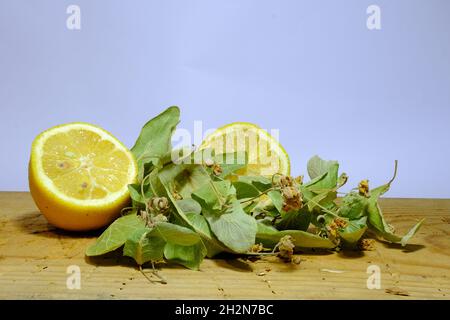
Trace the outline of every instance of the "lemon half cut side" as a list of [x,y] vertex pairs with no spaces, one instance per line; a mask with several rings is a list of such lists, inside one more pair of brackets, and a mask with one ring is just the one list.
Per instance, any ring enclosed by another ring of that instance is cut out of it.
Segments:
[[29,185],[32,196],[37,206],[51,224],[62,229],[80,231],[97,229],[106,225],[119,215],[121,209],[128,204],[129,200],[128,184],[136,182],[137,170],[137,165],[133,155],[122,143],[106,131],[96,126],[85,123],[70,123],[51,128],[38,135],[32,145],[29,167]]
[[260,175],[269,177],[277,173],[285,175],[290,175],[290,162],[288,154],[275,137],[271,136],[268,132],[254,124],[245,122],[236,122],[221,127],[205,138],[199,149],[204,149],[208,148],[213,149],[216,154],[231,153],[241,151],[246,151],[248,158],[248,163],[246,167],[237,171],[237,175],[245,175],[256,176]]

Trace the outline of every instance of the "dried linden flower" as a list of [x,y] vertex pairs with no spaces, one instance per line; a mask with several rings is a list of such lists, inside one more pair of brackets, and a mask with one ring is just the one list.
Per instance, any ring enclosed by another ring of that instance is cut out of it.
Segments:
[[300,193],[298,189],[294,187],[290,186],[286,187],[285,187],[281,190],[284,200],[282,209],[287,212],[291,211],[295,211],[299,210],[302,206],[302,198]]
[[369,197],[369,181],[366,179],[360,182],[358,186],[359,194],[366,197]]
[[264,250],[262,249],[264,249],[262,244],[260,242],[259,244],[255,244],[250,248],[250,252],[254,253],[258,253],[262,251]]
[[218,176],[218,175],[222,174],[223,171],[220,165],[216,164],[215,163],[212,167],[212,168],[214,175]]
[[289,235],[287,235],[281,238],[276,246],[277,247],[279,251],[278,256],[283,259],[287,261],[291,261],[294,251],[295,245],[293,242],[293,238]]
[[208,167],[212,167],[214,165],[214,161],[212,159],[208,158],[204,160],[204,164]]
[[155,197],[149,200],[149,207],[150,207],[158,212],[166,212],[169,208],[169,202],[167,198],[165,197]]

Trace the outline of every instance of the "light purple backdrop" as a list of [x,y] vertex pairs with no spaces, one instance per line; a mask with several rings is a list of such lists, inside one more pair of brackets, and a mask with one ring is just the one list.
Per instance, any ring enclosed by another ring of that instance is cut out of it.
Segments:
[[[205,128],[215,127],[234,121],[250,121],[267,128],[281,128],[280,140],[290,154],[294,174],[304,173],[307,159],[314,154],[341,161],[341,168],[350,175],[349,187],[367,176],[373,185],[384,183],[391,177],[395,158],[399,160],[399,175],[388,196],[405,197],[450,197],[450,18],[450,1],[312,1],[283,0],[147,1],[35,1],[1,0],[0,5],[0,169],[0,190],[28,190],[27,165],[31,141],[40,131],[57,124],[76,121],[93,122],[112,132],[129,146],[133,144],[142,124],[169,105],[179,105],[182,110],[182,128],[192,129],[194,120],[202,120]],[[71,3],[81,7],[81,30],[68,30],[66,9]],[[368,30],[366,9],[371,3],[381,7],[381,30]]]

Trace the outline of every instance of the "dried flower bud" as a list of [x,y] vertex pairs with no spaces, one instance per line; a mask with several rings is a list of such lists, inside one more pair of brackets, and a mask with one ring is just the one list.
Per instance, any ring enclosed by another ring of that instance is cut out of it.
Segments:
[[369,181],[367,180],[362,180],[359,184],[358,186],[359,194],[366,197],[369,197]]
[[204,160],[204,164],[208,167],[212,167],[214,165],[214,161],[210,158],[208,158]]
[[289,186],[282,189],[282,194],[285,199],[292,199],[299,196],[300,193],[299,192],[296,188],[292,187]]
[[140,211],[141,218],[145,221],[147,221],[148,217],[148,215],[147,211],[143,210]]
[[334,224],[335,224],[337,228],[345,228],[347,226],[347,222],[343,219],[337,218],[334,220]]
[[150,204],[151,208],[157,211],[162,212],[167,211],[169,208],[169,202],[167,198],[165,197],[155,197],[150,200]]
[[296,177],[294,180],[297,184],[302,185],[303,183],[303,177],[304,179],[303,175]]
[[250,248],[250,252],[254,253],[258,253],[262,251],[264,250],[262,249],[264,249],[262,244],[260,242],[259,244],[255,244]]
[[339,178],[338,185],[338,187],[340,187],[346,184],[348,180],[348,175],[346,173],[342,173]]
[[182,195],[177,192],[173,192],[172,194],[175,200],[181,200],[183,199]]
[[166,216],[162,214],[160,214],[156,215],[153,219],[153,222],[156,224],[160,222],[167,222],[168,220]]
[[217,176],[220,176],[218,175],[222,174],[223,171],[220,165],[216,164],[215,163],[212,167],[213,171],[213,174]]
[[329,238],[332,240],[336,238],[337,238],[338,235],[337,230],[335,226],[336,225],[329,225],[328,227],[327,225],[328,235],[329,233]]
[[295,244],[293,243],[293,239],[290,235],[286,235],[280,239],[276,246],[277,247],[279,251],[278,256],[283,259],[288,261],[292,261],[292,256],[294,252]]
[[336,218],[328,225],[326,227],[328,235],[328,236],[331,241],[338,242],[340,241],[339,236],[339,232],[338,234],[339,229],[345,228],[347,225],[347,221],[344,221],[346,220],[340,218]]
[[302,206],[302,198],[300,193],[298,189],[294,187],[290,186],[291,187],[286,187],[282,188],[282,195],[284,199],[283,206],[283,210],[287,212],[295,210],[299,210]]
[[169,202],[167,198],[165,197],[161,197],[158,203],[158,208],[162,211],[166,211],[169,207]]
[[287,187],[292,187],[293,185],[293,179],[289,176],[283,176],[285,175],[281,176],[279,181],[280,185],[282,188]]
[[375,250],[375,240],[371,239],[361,239],[358,244],[358,248],[362,251],[370,251]]

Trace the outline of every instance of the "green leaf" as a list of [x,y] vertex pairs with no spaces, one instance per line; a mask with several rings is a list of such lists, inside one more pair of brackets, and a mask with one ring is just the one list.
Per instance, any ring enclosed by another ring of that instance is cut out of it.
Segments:
[[[304,195],[308,209],[311,211],[315,208],[319,206],[319,205],[323,207],[327,207],[327,204],[335,200],[337,195],[336,191],[333,190],[335,189],[329,189],[315,195],[310,198],[307,197],[309,196]],[[307,195],[311,196],[311,193]]]
[[176,202],[179,208],[186,214],[191,213],[200,214],[202,209],[199,203],[193,199],[191,198],[186,198],[188,199],[177,200]]
[[265,192],[267,190],[272,187],[272,183],[270,179],[266,177],[262,176],[239,176],[238,181],[243,182],[249,184],[251,184],[261,192]]
[[326,248],[331,249],[337,246],[330,240],[308,232],[299,230],[286,230],[280,231],[275,228],[271,226],[266,225],[262,223],[258,223],[257,226],[258,229],[256,237],[256,242],[260,242],[267,246],[275,246],[283,236],[290,235],[293,239],[294,243],[296,247],[305,248]]
[[309,175],[311,179],[321,176],[325,173],[327,173],[334,167],[339,164],[335,161],[328,161],[321,159],[318,155],[314,156],[308,161],[307,166],[308,175]]
[[220,181],[214,181],[210,180],[209,183],[205,184],[194,192],[192,194],[192,198],[201,204],[202,208],[207,210],[216,211],[221,210],[226,201],[230,196],[234,196],[236,192],[230,181],[226,180]]
[[201,230],[201,232],[205,234],[209,237],[212,237],[211,231],[207,221],[205,217],[201,215],[194,213],[186,213],[186,216],[190,222],[193,227],[197,230]]
[[[201,230],[201,233],[207,236],[207,239],[203,238],[202,240],[207,250],[207,256],[211,258],[220,253],[226,250],[216,239],[212,233],[208,223],[206,219],[203,215],[192,213],[185,214],[193,226],[195,230]],[[211,239],[215,239],[212,242]]]
[[260,194],[260,191],[252,184],[240,181],[237,181],[233,182],[233,185],[236,190],[236,195],[238,199],[246,199],[256,197]]
[[163,184],[167,186],[171,192],[176,190],[184,199],[191,198],[192,193],[211,181],[211,177],[201,165],[191,164],[169,164],[162,169],[159,173],[159,178]]
[[161,238],[155,235],[154,230],[144,227],[137,230],[126,240],[125,245],[123,251],[123,255],[130,257],[134,259],[138,265],[142,265],[147,262],[152,261],[158,261],[163,260],[164,254],[165,241]]
[[142,196],[141,189],[141,185],[137,184],[130,184],[129,183],[128,188],[132,202],[133,207],[137,207],[141,208],[146,206],[145,205],[146,199],[150,199],[153,195],[149,184],[145,184],[143,188],[144,193],[144,197]]
[[159,233],[159,236],[167,242],[179,245],[189,246],[198,243],[200,240],[200,236],[195,232],[190,229],[175,224],[164,222],[159,222],[154,228],[155,232]]
[[338,211],[338,215],[352,220],[358,219],[364,216],[368,202],[366,197],[362,196],[355,192],[350,192],[342,198],[342,203]]
[[275,207],[271,198],[266,194],[265,194],[258,198],[258,199],[256,203],[251,206],[251,208],[245,208],[245,211],[252,213],[253,217],[256,214],[265,213],[269,213],[273,216],[278,216],[280,215],[279,210]]
[[[161,184],[165,191],[165,196],[170,200],[173,205],[175,209],[174,215],[177,215],[177,218],[197,232],[201,237],[208,249],[208,257],[213,255],[216,253],[223,251],[230,251],[225,247],[211,235],[208,228],[208,232],[205,231],[204,224],[196,224],[200,220],[194,219],[190,220],[193,216],[186,213],[178,206],[177,202],[173,197],[169,190],[167,185],[160,179],[158,179],[159,183]],[[210,255],[209,248],[214,248],[214,251],[211,251],[211,255]]]
[[283,214],[285,213],[282,208],[283,206],[284,199],[279,190],[273,190],[269,192],[268,191],[268,195],[272,202],[272,203],[279,213]]
[[303,187],[307,191],[311,191],[315,193],[320,193],[323,191],[331,189],[336,188],[339,180],[338,175],[339,165],[337,161],[327,161],[323,160],[317,156],[315,156],[308,161],[308,172],[312,180],[305,184]]
[[380,232],[382,233],[386,232],[391,229],[390,227],[385,220],[380,207],[379,206],[377,199],[373,198],[368,200],[368,204],[366,208],[367,212],[368,218],[370,225]]
[[144,173],[144,164],[149,163],[154,163],[159,162],[159,159],[171,151],[171,137],[179,121],[180,114],[179,107],[173,106],[167,109],[154,118],[147,122],[142,129],[138,138],[131,150],[137,160],[139,171],[138,177],[142,180]]
[[348,221],[347,226],[341,230],[338,230],[338,233],[342,239],[343,239],[345,244],[350,245],[355,245],[364,234],[367,229],[367,217],[361,217],[360,219],[356,220],[352,220]]
[[136,215],[126,215],[115,220],[102,234],[93,245],[87,248],[86,255],[89,256],[96,256],[104,254],[111,251],[115,250],[125,244],[127,239],[132,233],[141,228],[145,225],[143,220]]
[[310,224],[312,215],[311,214],[306,207],[305,207],[297,211],[293,211],[289,212],[283,214],[281,219],[276,224],[277,230],[301,230],[306,231]]
[[424,219],[420,221],[415,225],[403,236],[398,236],[394,234],[393,229],[390,225],[386,222],[381,209],[378,203],[378,198],[389,190],[390,186],[395,179],[397,172],[397,161],[395,161],[395,165],[394,174],[391,180],[386,184],[374,189],[370,191],[370,196],[368,200],[367,199],[368,204],[366,208],[366,213],[368,217],[369,227],[372,230],[378,235],[391,242],[397,243],[401,243],[402,246],[405,246],[412,237],[419,229],[423,223]]
[[[410,239],[415,235],[425,220],[425,218],[424,218],[421,220],[408,231],[405,235],[401,237],[400,242],[402,246],[405,246]],[[391,239],[390,241],[392,241]]]
[[255,242],[255,237],[257,228],[255,219],[245,213],[240,205],[239,201],[234,200],[231,207],[226,209],[225,213],[219,214],[214,213],[204,209],[203,214],[207,220],[213,233],[218,239],[222,243],[227,247],[237,253],[245,253]]
[[403,236],[399,236],[394,234],[390,225],[386,222],[381,210],[376,200],[370,198],[369,203],[367,207],[367,212],[369,220],[369,228],[373,231],[378,235],[382,237],[386,240],[395,243],[401,243],[402,246],[405,246],[408,242],[420,228],[425,219],[423,219],[415,225]]
[[133,204],[144,204],[141,193],[140,192],[140,185],[138,184],[129,184],[128,187],[128,191],[129,189],[130,196],[133,202]]
[[166,259],[172,262],[180,264],[190,269],[194,270],[198,270],[201,263],[206,255],[207,251],[205,247],[202,242],[196,244],[191,246],[182,246],[171,243],[167,243],[164,249],[164,255]]

